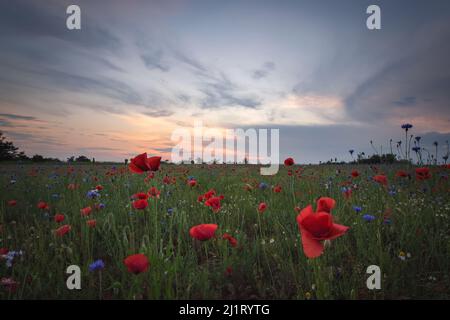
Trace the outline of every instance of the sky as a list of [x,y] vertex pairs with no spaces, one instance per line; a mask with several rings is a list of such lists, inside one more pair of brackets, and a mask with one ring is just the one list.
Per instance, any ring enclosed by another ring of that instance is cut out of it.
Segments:
[[[280,159],[291,156],[299,163],[315,163],[333,158],[350,161],[349,149],[368,154],[374,153],[369,141],[379,150],[388,151],[390,138],[395,142],[404,138],[403,123],[413,123],[412,134],[421,136],[423,145],[430,148],[434,140],[440,144],[440,157],[446,153],[445,141],[450,140],[450,1],[388,1],[342,0],[314,1],[214,0],[192,1],[171,0],[161,1],[76,1],[52,0],[42,1],[2,0],[0,7],[0,130],[28,155],[38,154],[63,159],[81,154],[101,160],[121,161],[142,152],[170,159],[170,152],[175,144],[170,135],[178,127],[193,127],[195,121],[201,120],[204,126],[221,130],[228,128],[275,128],[280,130]],[[66,7],[76,3],[81,9],[81,30],[67,30],[66,25]],[[366,7],[375,3],[381,7],[381,30],[368,30]]]

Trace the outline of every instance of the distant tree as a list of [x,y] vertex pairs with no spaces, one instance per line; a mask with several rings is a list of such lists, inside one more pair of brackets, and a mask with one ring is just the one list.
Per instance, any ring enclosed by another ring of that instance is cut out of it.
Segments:
[[4,133],[0,132],[0,160],[12,160],[16,159],[18,155],[17,150],[18,152],[18,148],[14,146],[15,145],[11,142],[6,140],[6,137],[2,134]]
[[124,160],[125,165],[127,165],[129,160],[127,159]]
[[35,155],[30,159],[34,162],[43,162],[45,160],[43,156],[41,155],[35,154],[37,155]]
[[74,156],[70,156],[72,157],[67,158],[67,162],[70,162],[68,163],[73,162],[75,161],[75,157]]
[[90,162],[90,159],[83,155],[78,156],[75,160],[77,162]]

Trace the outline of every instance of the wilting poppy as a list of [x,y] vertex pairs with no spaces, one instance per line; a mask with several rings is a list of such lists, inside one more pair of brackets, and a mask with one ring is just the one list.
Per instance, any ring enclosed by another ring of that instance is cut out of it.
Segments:
[[258,205],[258,209],[259,213],[263,213],[266,209],[267,208],[267,204],[264,202],[263,202]]
[[196,226],[195,226],[190,229],[189,233],[191,237],[201,241],[204,241],[214,237],[216,231],[219,225],[215,224],[201,224]]
[[140,174],[146,171],[156,171],[159,169],[160,165],[161,157],[153,157],[147,158],[147,153],[143,153],[131,159],[129,166],[129,168],[132,172]]
[[160,191],[155,187],[151,187],[149,191],[148,192],[149,196],[153,198],[159,198],[160,196]]
[[125,260],[124,258],[124,263],[130,273],[138,274],[147,271],[150,264],[147,257],[143,254],[136,254],[128,256]]
[[233,247],[236,247],[238,243],[236,239],[229,234],[228,233],[224,233],[222,237],[224,239],[228,240],[229,244]]
[[89,205],[89,207],[86,207],[80,210],[81,214],[81,215],[85,217],[90,215],[92,211],[92,209]]
[[78,188],[78,185],[72,183],[70,184],[66,187],[70,190],[74,190]]
[[280,185],[276,185],[273,189],[274,192],[276,193],[280,193],[282,191],[282,187]]
[[58,223],[62,222],[63,220],[64,222],[65,216],[62,214],[56,214],[54,217],[54,221]]
[[139,199],[134,201],[133,201],[132,205],[134,206],[132,207],[138,210],[144,210],[148,205],[148,201],[145,199]]
[[294,163],[294,159],[290,157],[284,160],[284,165],[287,166],[292,166]]
[[224,271],[225,276],[231,276],[233,272],[233,270],[231,266],[227,266],[229,267],[226,267],[225,272]]
[[222,195],[218,197],[212,197],[205,201],[205,205],[211,207],[213,210],[213,212],[218,212],[221,208],[221,200],[225,199],[224,198],[224,196]]
[[[303,250],[305,254],[308,258],[314,258],[320,256],[324,250],[324,246],[322,241],[334,239],[344,234],[349,228],[345,226],[333,223],[333,219],[330,213],[325,211],[321,211],[324,207],[325,209],[330,208],[331,201],[327,199],[323,201],[321,206],[319,198],[317,212],[314,212],[312,206],[310,205],[303,209],[297,217],[297,221],[302,240]],[[334,202],[331,207],[334,207]]]
[[408,177],[408,173],[402,170],[399,170],[397,171],[395,176],[398,177],[405,178],[403,177]]
[[94,219],[90,219],[92,220],[87,220],[86,222],[87,226],[91,227],[92,228],[96,226],[96,220]]
[[417,168],[415,169],[416,177],[417,180],[426,180],[431,178],[431,174],[429,168],[424,167],[422,168]]
[[37,205],[38,208],[42,210],[47,210],[49,209],[49,205],[45,202],[44,201],[40,201]]
[[11,206],[12,207],[17,205],[17,201],[15,200],[9,200],[8,202],[8,206]]
[[69,225],[64,225],[62,226],[55,231],[56,235],[61,236],[61,237],[68,233],[71,230],[71,226]]
[[373,177],[373,180],[376,182],[385,186],[387,186],[388,182],[387,177],[384,175],[377,175]]

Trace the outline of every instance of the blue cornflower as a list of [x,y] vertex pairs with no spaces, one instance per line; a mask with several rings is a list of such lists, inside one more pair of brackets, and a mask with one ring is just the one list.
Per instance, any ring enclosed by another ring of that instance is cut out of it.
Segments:
[[57,199],[61,196],[60,195],[56,193],[54,193],[53,195],[52,193],[52,198]]
[[363,215],[362,217],[365,221],[370,222],[375,220],[375,216],[367,214]]
[[358,213],[362,211],[362,208],[357,206],[353,206],[353,210],[354,209],[356,213]]
[[174,210],[173,208],[168,208],[167,211],[168,214],[171,215],[173,214]]
[[99,209],[103,209],[107,206],[103,203],[100,203],[98,206]]
[[260,188],[258,189],[264,190],[268,188],[268,184],[264,183],[266,182],[261,182],[258,187]]
[[103,269],[105,266],[104,262],[100,259],[93,262],[93,263],[89,265],[89,271],[92,272],[94,271]]
[[100,192],[99,194],[98,190],[94,189],[87,192],[87,197],[91,199],[96,199],[94,198],[100,197]]
[[412,124],[406,123],[407,124],[402,124],[401,128],[407,130],[411,129],[413,126]]
[[195,180],[195,177],[193,176],[189,176],[188,179],[188,181]]

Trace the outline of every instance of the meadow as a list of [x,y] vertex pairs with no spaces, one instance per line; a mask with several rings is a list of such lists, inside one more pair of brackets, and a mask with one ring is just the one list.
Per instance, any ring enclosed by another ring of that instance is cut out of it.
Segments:
[[[273,176],[261,176],[257,165],[179,165],[161,164],[159,170],[135,174],[124,164],[111,165],[97,164],[74,165],[64,164],[16,164],[0,164],[0,299],[450,299],[450,208],[448,166],[428,166],[430,172],[424,177],[416,174],[416,167],[409,165],[348,165],[284,166]],[[334,239],[325,241],[323,254],[315,258],[308,258],[304,253],[297,217],[302,210],[310,205],[316,210],[316,201],[322,196],[336,200],[331,212],[335,223],[349,227],[345,233]],[[381,289],[368,290],[366,268],[371,265],[379,266],[382,274]],[[81,290],[68,290],[66,268],[77,264],[81,269]],[[202,224],[217,224],[217,229],[208,236],[194,232],[190,228]],[[140,253],[146,260],[127,264],[125,258]],[[383,175],[388,181],[373,178]]]

